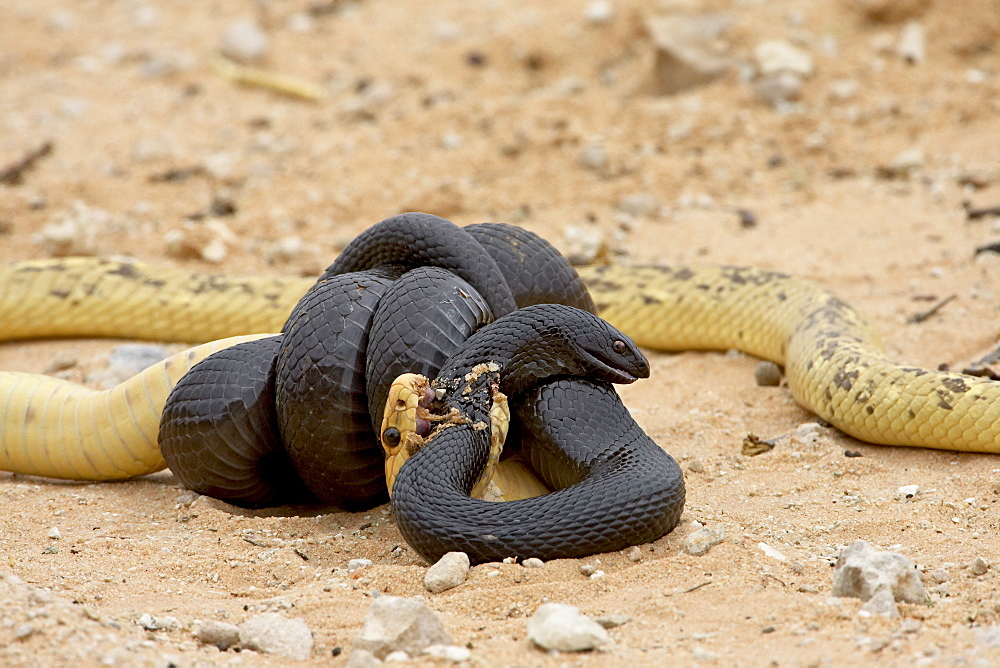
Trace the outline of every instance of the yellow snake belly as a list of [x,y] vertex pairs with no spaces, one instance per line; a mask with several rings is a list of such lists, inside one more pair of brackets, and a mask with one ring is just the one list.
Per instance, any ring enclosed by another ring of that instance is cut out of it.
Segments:
[[[872,443],[1000,454],[1000,383],[979,378],[900,365],[886,358],[878,336],[856,311],[814,282],[766,270],[732,267],[647,267],[601,266],[579,269],[603,317],[643,346],[659,350],[738,349],[784,366],[788,385],[797,402],[849,435]],[[279,330],[292,307],[313,283],[312,279],[219,276],[126,262],[68,258],[0,265],[0,340],[64,336],[102,336],[192,342]],[[114,388],[114,409],[109,396],[75,394],[90,391],[44,377],[0,372],[0,469],[75,479],[127,478],[164,467],[155,440],[155,426],[168,390],[182,373],[160,380],[162,399],[153,400],[149,389]],[[108,420],[86,444],[74,431],[84,415],[98,416],[104,410]],[[71,453],[61,441],[76,441]],[[73,411],[66,407],[72,401],[82,402]],[[220,348],[238,341],[210,343]]]

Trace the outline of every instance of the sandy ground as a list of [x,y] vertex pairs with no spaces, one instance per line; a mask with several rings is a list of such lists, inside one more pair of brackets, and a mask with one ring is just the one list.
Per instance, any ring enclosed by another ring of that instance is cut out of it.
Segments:
[[[967,218],[965,207],[1000,206],[1000,5],[994,0],[940,1],[801,0],[683,3],[692,12],[725,11],[733,25],[713,46],[739,62],[726,78],[677,95],[659,95],[651,85],[655,51],[643,23],[671,3],[613,0],[608,20],[587,19],[585,3],[362,1],[358,2],[146,3],[136,0],[10,0],[0,14],[0,169],[50,141],[53,149],[15,184],[0,185],[0,261],[45,257],[57,248],[52,223],[72,226],[73,252],[127,256],[199,270],[312,274],[327,264],[344,242],[373,222],[404,210],[425,210],[464,223],[492,220],[521,223],[573,251],[573,233],[600,234],[619,262],[755,264],[816,279],[872,318],[895,358],[930,367],[968,362],[997,342],[1000,256],[973,251],[1000,238],[998,217]],[[469,647],[476,665],[847,665],[994,665],[1000,662],[1000,457],[870,446],[826,429],[816,441],[792,437],[813,416],[795,405],[786,389],[755,386],[754,359],[729,353],[651,354],[652,378],[620,390],[639,423],[685,467],[689,499],[681,526],[630,560],[624,552],[550,563],[541,571],[510,564],[476,566],[465,585],[427,598],[457,644]],[[425,563],[406,547],[385,507],[361,514],[293,508],[251,514],[184,491],[169,471],[117,484],[62,483],[8,474],[0,475],[0,571],[23,579],[0,595],[0,664],[278,665],[285,660],[198,646],[190,632],[200,619],[240,622],[265,609],[306,620],[315,638],[312,663],[342,666],[374,594],[420,595]],[[832,561],[857,538],[907,555],[924,571],[930,602],[901,606],[902,619],[866,618],[857,599],[830,600]],[[227,24],[256,17],[271,40],[263,67],[320,85],[325,99],[310,103],[227,81],[209,63]],[[628,614],[608,651],[550,657],[526,640],[526,618],[545,600],[577,604],[588,615]],[[810,53],[815,67],[798,100],[778,110],[756,98],[748,67],[757,43],[784,39]],[[114,341],[54,341],[0,344],[0,369],[44,372],[56,358],[75,359],[74,378],[102,368]],[[696,522],[725,529],[728,538],[703,557],[688,556],[680,545]],[[895,50],[909,18],[926,33],[926,59],[908,64]],[[770,453],[746,458],[740,446],[746,433],[783,438]],[[146,632],[136,623],[142,613],[178,620],[174,629]],[[951,295],[952,300],[921,324],[907,320]],[[984,575],[974,576],[969,565],[979,556],[993,563]],[[373,566],[348,574],[351,558],[371,558]],[[921,491],[908,502],[896,490],[909,483]],[[581,564],[597,565],[604,577],[582,576]],[[752,212],[755,224],[744,227],[738,210]],[[767,556],[762,543],[787,557]]]

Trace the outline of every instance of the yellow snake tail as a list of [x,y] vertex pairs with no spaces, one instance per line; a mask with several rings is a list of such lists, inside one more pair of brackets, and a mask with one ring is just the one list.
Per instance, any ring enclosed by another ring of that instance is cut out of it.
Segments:
[[663,350],[736,348],[784,366],[788,385],[796,402],[851,436],[872,443],[1000,454],[1000,383],[991,380],[897,364],[885,356],[880,338],[858,312],[812,281],[760,269],[740,267],[656,267],[634,268],[610,266],[585,269],[581,273],[604,318],[630,335],[640,345]]
[[203,342],[235,335],[279,331],[294,305],[314,282],[314,278],[273,278],[257,276],[233,277],[186,271],[167,267],[77,257],[29,261],[0,266],[0,340],[33,339],[51,337],[110,337],[183,342]]
[[0,372],[0,470],[74,480],[106,480],[123,479],[154,472],[166,468],[157,441],[160,416],[170,391],[187,370],[213,352],[263,335],[233,337],[204,344],[175,354],[109,390],[97,391],[66,381],[43,375],[11,372]]

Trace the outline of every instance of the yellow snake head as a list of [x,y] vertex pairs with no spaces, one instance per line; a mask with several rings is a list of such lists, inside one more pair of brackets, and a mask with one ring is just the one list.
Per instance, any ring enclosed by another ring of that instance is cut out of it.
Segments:
[[[405,373],[396,378],[391,385],[384,410],[379,436],[385,455],[385,471],[390,497],[396,476],[407,459],[432,440],[439,430],[451,425],[467,422],[453,409],[444,414],[433,412],[439,397],[429,380],[424,375]],[[481,477],[472,490],[472,497],[490,500],[504,500],[504,495],[493,482],[494,473],[501,454],[509,428],[510,412],[507,397],[494,386],[491,391],[492,401],[489,425],[474,425],[476,429],[489,427],[491,436],[491,453]]]

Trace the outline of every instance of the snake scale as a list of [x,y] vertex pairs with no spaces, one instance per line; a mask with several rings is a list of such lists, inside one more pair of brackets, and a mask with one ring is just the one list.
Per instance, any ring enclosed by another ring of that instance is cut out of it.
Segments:
[[[580,268],[579,272],[602,317],[629,335],[640,346],[661,350],[736,348],[784,366],[789,389],[797,402],[844,432],[869,443],[1000,454],[1000,384],[991,380],[897,364],[886,357],[878,335],[859,313],[813,281],[750,267],[632,267],[607,265]],[[313,285],[314,279],[215,275],[139,263],[82,258],[58,258],[0,265],[0,340],[77,336],[107,336],[190,342],[278,331],[301,296]],[[178,354],[113,390],[96,392],[41,375],[0,372],[0,469],[60,478],[99,480],[126,478],[163,469],[165,464],[151,435],[169,390],[188,366],[234,339]],[[67,441],[59,436],[69,430],[75,435]]]

